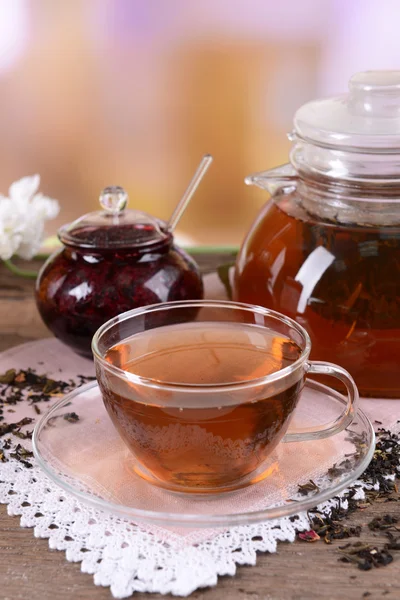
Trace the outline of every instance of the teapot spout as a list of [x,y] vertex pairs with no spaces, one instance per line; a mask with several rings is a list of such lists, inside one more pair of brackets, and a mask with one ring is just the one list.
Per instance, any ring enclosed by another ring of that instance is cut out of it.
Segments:
[[250,175],[245,178],[245,183],[248,185],[255,185],[260,188],[268,191],[271,195],[275,194],[278,190],[282,190],[286,192],[289,192],[294,190],[297,184],[298,176],[296,171],[291,164],[286,164],[279,167]]

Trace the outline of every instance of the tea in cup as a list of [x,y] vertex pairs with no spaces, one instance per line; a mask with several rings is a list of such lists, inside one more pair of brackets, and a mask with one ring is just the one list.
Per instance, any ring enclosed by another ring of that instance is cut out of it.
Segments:
[[[153,305],[124,313],[103,325],[94,336],[92,345],[98,382],[106,408],[115,427],[132,453],[132,465],[135,471],[153,484],[174,491],[194,493],[214,493],[238,489],[267,476],[268,459],[279,441],[296,441],[316,439],[337,433],[346,427],[352,420],[358,395],[357,389],[350,375],[341,367],[327,363],[313,363],[307,360],[312,346],[307,332],[293,320],[265,308],[226,301],[185,301]],[[337,420],[320,428],[288,432],[289,425],[300,396],[307,372],[336,376],[346,385],[348,396],[346,408]]]

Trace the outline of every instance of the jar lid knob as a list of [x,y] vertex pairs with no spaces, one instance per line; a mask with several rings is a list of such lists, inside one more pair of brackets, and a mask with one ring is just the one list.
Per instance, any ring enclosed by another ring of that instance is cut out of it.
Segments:
[[368,71],[359,73],[351,77],[349,84],[350,95],[349,98],[349,105],[354,114],[370,118],[384,118],[397,117],[400,113],[400,71]]
[[108,214],[116,215],[124,211],[127,205],[128,201],[128,195],[122,187],[118,186],[109,186],[104,188],[100,194],[99,200],[102,207]]

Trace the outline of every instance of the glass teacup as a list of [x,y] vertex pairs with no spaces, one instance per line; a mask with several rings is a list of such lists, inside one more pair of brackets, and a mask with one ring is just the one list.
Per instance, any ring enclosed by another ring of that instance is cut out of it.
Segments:
[[[268,473],[268,459],[279,442],[302,441],[317,439],[334,435],[349,425],[353,418],[358,392],[353,380],[347,371],[334,364],[308,361],[311,345],[309,335],[298,323],[276,312],[261,307],[225,301],[204,301],[162,303],[128,311],[105,323],[95,334],[92,345],[98,382],[107,411],[120,435],[132,452],[132,466],[135,471],[153,484],[174,491],[196,493],[214,493],[238,489],[265,478]],[[292,430],[289,426],[308,373],[335,376],[346,386],[348,398],[344,411],[338,418],[322,427]]]

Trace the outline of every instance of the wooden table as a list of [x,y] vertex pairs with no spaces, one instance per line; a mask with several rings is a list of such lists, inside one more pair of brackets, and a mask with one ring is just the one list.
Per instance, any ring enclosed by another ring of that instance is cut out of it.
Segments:
[[[330,546],[322,542],[310,543],[297,541],[293,543],[280,543],[277,554],[259,555],[257,565],[253,567],[238,567],[236,577],[222,577],[216,587],[198,591],[191,595],[192,599],[217,600],[224,598],[235,600],[354,600],[366,597],[370,600],[381,598],[400,599],[400,552],[395,553],[393,563],[386,567],[365,572],[358,570],[354,565],[338,562],[338,546],[345,542],[335,541]],[[0,600],[73,600],[111,599],[109,588],[94,587],[92,577],[81,573],[79,564],[73,564],[66,561],[63,552],[49,550],[47,540],[35,539],[31,530],[19,528],[19,517],[8,517],[5,505],[0,507]],[[49,336],[37,313],[33,298],[34,281],[22,279],[10,274],[4,267],[0,266],[0,350],[31,340]],[[400,518],[400,503],[376,504],[363,511],[358,511],[349,518],[349,523],[364,525],[360,540],[380,546],[385,542],[381,534],[371,533],[366,525],[375,516],[387,512]],[[206,270],[221,262],[221,257],[204,255],[197,258]],[[151,600],[161,596],[150,594],[135,594],[136,600]]]

